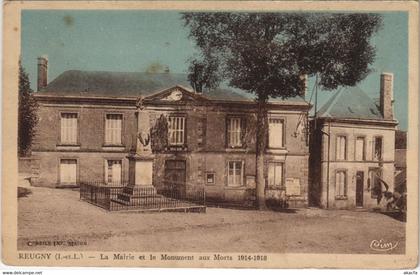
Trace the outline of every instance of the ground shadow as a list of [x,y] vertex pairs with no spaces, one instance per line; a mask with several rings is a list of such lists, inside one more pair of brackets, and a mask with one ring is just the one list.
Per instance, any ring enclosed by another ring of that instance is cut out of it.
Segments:
[[32,191],[27,188],[22,187],[18,187],[17,190],[17,197],[19,198],[23,197],[27,197],[28,195],[32,194]]
[[378,213],[380,213],[384,215],[388,216],[401,222],[406,222],[406,212],[394,211],[382,211]]
[[[210,202],[206,202],[206,207],[220,208],[238,210],[258,210],[258,207],[254,205],[248,204],[242,204],[236,203],[238,204],[225,202],[216,201],[212,201]],[[269,205],[267,205],[267,210],[275,212],[288,213],[293,214],[297,213],[297,209],[284,208],[283,206]]]
[[286,208],[276,207],[268,207],[269,210],[276,212],[287,213],[291,214],[295,214],[297,213],[297,209]]
[[257,210],[257,208],[253,206],[250,206],[241,204],[237,204],[222,202],[210,202],[206,201],[206,205],[207,207],[218,208],[230,209],[237,210]]

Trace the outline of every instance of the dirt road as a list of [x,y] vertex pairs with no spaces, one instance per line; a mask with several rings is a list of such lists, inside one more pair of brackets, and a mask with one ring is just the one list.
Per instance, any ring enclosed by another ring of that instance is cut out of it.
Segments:
[[[19,199],[18,232],[18,249],[39,250],[81,250],[130,251],[205,252],[209,251],[228,252],[299,253],[405,253],[405,223],[377,213],[339,210],[301,209],[287,213],[281,212],[225,209],[219,208],[208,208],[206,214],[188,213],[127,213],[109,212],[79,200],[79,191],[42,188],[31,188],[33,194]],[[395,249],[385,252],[374,251],[370,247],[373,240],[398,243]],[[76,246],[69,246],[72,242]]]

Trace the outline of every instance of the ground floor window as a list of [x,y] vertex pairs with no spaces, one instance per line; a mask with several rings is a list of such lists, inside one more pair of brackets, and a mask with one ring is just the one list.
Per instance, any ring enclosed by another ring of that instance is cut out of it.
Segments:
[[346,171],[338,171],[336,172],[335,189],[335,193],[336,197],[341,198],[342,198],[346,197],[347,193],[347,175]]
[[283,163],[275,162],[270,162],[268,165],[268,187],[279,187],[283,185]]
[[60,162],[60,184],[76,184],[77,180],[77,160],[75,159],[61,159]]
[[243,162],[241,161],[229,161],[228,164],[228,170],[227,185],[230,186],[242,186],[243,184]]
[[121,183],[122,173],[122,161],[120,160],[106,160],[105,175],[105,179],[106,183],[111,184],[119,184]]

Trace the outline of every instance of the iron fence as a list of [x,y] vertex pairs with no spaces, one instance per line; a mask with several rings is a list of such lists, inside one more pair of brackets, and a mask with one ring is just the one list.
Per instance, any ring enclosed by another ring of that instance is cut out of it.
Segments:
[[105,184],[102,182],[82,182],[80,185],[80,199],[88,202],[100,207],[111,211],[122,210],[132,210],[136,209],[143,210],[173,211],[187,209],[192,212],[203,212],[202,206],[206,205],[206,197],[204,188],[196,187],[181,191],[175,186],[167,186],[159,188],[151,187],[130,186],[126,183],[115,185]]

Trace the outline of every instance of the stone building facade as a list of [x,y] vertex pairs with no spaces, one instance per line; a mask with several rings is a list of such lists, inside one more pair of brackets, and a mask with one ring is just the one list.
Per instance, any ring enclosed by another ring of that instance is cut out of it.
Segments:
[[[39,186],[59,187],[74,186],[81,182],[100,182],[106,184],[123,184],[129,181],[129,154],[135,151],[137,136],[137,121],[136,104],[140,96],[149,117],[149,121],[153,156],[153,185],[158,189],[168,184],[176,184],[185,194],[197,187],[204,188],[208,199],[223,202],[242,203],[249,200],[255,190],[255,154],[256,106],[253,98],[243,92],[226,87],[203,93],[197,93],[192,90],[184,74],[163,73],[159,74],[73,71],[66,71],[50,82],[46,81],[48,61],[42,57],[39,61],[39,87],[35,96],[39,104],[39,121],[33,147],[32,184]],[[309,152],[307,132],[307,121],[309,104],[299,97],[288,100],[269,100],[269,132],[265,171],[267,197],[272,190],[285,188],[291,205],[297,207],[306,206],[308,201],[308,190]]]
[[311,121],[311,168],[310,199],[312,204],[325,208],[370,208],[379,207],[384,203],[383,192],[387,191],[394,192],[395,153],[394,148],[396,127],[398,123],[393,117],[393,90],[392,86],[393,74],[383,73],[381,77],[381,84],[379,104],[376,103],[361,90],[355,87],[340,90],[317,112],[317,119]]

